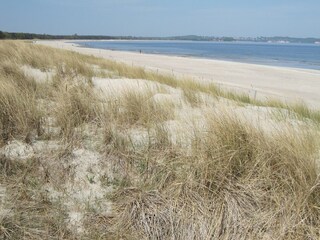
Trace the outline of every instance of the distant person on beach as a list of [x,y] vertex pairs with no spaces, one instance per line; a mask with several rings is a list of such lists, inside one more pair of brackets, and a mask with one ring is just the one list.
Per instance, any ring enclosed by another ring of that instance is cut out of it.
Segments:
[[140,51],[140,55],[142,53],[141,49]]

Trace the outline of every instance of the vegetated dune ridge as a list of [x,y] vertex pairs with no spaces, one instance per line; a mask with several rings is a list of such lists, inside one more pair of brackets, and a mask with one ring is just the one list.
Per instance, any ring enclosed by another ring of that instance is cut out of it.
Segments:
[[228,91],[212,83],[197,81],[190,78],[178,78],[95,57],[21,41],[0,41],[0,237],[6,239],[320,239],[319,125],[320,112],[301,103],[285,103],[275,99],[271,100],[252,99],[247,94]]
[[135,65],[164,73],[174,74],[175,76],[184,77],[186,76],[195,78],[197,81],[218,83],[222,87],[235,91],[249,94],[251,97],[263,100],[267,98],[276,98],[291,102],[298,100],[304,100],[308,105],[320,108],[320,95],[318,90],[320,89],[320,70],[315,70],[258,65],[217,60],[186,57],[169,56],[154,54],[143,54],[131,52],[106,50],[80,47],[76,44],[66,41],[37,41],[37,43],[43,44],[54,47],[72,50],[78,52],[114,60],[132,65]]

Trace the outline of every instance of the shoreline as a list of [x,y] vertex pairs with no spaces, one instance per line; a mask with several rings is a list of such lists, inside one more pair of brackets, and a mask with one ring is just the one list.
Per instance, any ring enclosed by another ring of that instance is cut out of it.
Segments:
[[167,74],[172,74],[178,77],[186,77],[193,78],[200,81],[213,82],[224,88],[248,93],[248,95],[266,99],[271,99],[275,98],[290,102],[305,101],[310,107],[320,107],[320,94],[318,90],[320,89],[320,70],[273,66],[211,59],[165,55],[160,54],[129,52],[131,51],[120,51],[86,47],[76,44],[76,42],[82,42],[87,40],[72,41],[68,40],[38,40],[36,43],[58,48],[96,56],[124,63]]
[[[255,60],[238,59],[218,58],[203,55],[205,56],[187,54],[171,53],[153,52],[142,51],[143,54],[161,55],[171,57],[169,56],[178,57],[189,58],[211,60],[227,62],[231,62],[249,64],[264,66],[276,67],[285,68],[296,69],[300,69],[320,71],[319,66],[315,67],[311,64],[303,64],[303,62],[297,62],[297,64],[290,63],[290,61],[286,62],[279,61],[275,59]],[[78,41],[80,43],[85,42],[112,42],[116,41],[119,42],[123,41],[123,42],[127,41],[134,42],[132,41],[143,42],[148,42],[152,41],[159,42],[182,42],[177,40],[125,40],[121,39],[117,40],[110,39],[112,40],[60,40],[66,42],[75,44],[79,47],[83,48],[98,49],[112,51],[126,52],[137,53],[141,53],[137,50],[132,50],[112,49],[96,47],[87,46],[85,45],[77,44]],[[266,43],[244,42],[232,42],[229,44],[235,43],[242,44],[248,43],[260,45],[258,44],[275,44],[273,43]],[[230,42],[214,42],[217,43],[227,44]],[[205,42],[210,43],[210,41],[200,41]],[[184,41],[185,42],[195,42],[193,41],[188,41]],[[315,44],[308,44],[311,45],[317,45]],[[292,43],[291,45],[297,45]],[[278,64],[274,62],[279,62]],[[305,45],[307,44],[302,44]]]
[[[281,69],[287,69],[300,71],[313,72],[320,75],[320,70],[316,69],[309,68],[284,66],[276,65],[272,65],[247,62],[243,62],[235,60],[220,59],[214,58],[210,58],[202,57],[194,55],[182,55],[176,54],[158,53],[154,53],[144,52],[140,53],[139,51],[117,50],[101,48],[96,48],[77,44],[77,42],[86,42],[90,41],[94,42],[105,41],[129,41],[127,40],[37,40],[36,43],[47,42],[60,42],[77,48],[89,50],[89,49],[98,50],[109,52],[122,53],[130,54],[131,53],[141,55],[150,55],[154,57],[161,56],[168,57],[172,57],[185,59],[204,60],[215,62],[226,63],[231,63],[247,65],[267,67]],[[132,41],[150,41],[148,40],[129,40]],[[53,45],[45,43],[44,45],[52,46]],[[170,40],[162,40],[165,41],[172,41]]]

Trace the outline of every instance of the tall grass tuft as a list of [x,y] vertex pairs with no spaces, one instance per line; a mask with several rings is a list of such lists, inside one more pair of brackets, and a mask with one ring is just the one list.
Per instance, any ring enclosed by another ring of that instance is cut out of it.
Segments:
[[61,129],[62,136],[69,140],[73,137],[74,132],[75,128],[80,127],[83,123],[97,122],[100,112],[100,107],[98,99],[94,94],[92,88],[84,84],[74,85],[67,85],[60,87],[59,91],[56,96],[57,106],[55,113],[55,116],[57,124]]
[[171,103],[164,101],[158,101],[153,98],[155,92],[149,89],[148,88],[145,92],[132,89],[128,89],[118,95],[115,99],[111,97],[107,99],[106,110],[108,113],[108,117],[121,124],[131,126],[131,125],[142,126],[146,127],[155,123],[165,121],[174,118],[174,107]]
[[37,106],[36,100],[35,93],[22,88],[17,84],[13,82],[2,79],[0,85],[0,120],[1,140],[5,143],[14,137],[21,138],[29,142],[28,136],[34,131],[39,135],[41,134],[41,123],[42,115]]
[[65,223],[67,216],[64,208],[60,203],[51,201],[47,192],[42,188],[46,181],[46,175],[39,161],[35,159],[29,159],[24,163],[7,159],[0,156],[0,179],[1,187],[6,186],[5,196],[1,196],[0,207],[1,207],[0,218],[0,239],[52,239],[67,238],[71,240],[72,236]]

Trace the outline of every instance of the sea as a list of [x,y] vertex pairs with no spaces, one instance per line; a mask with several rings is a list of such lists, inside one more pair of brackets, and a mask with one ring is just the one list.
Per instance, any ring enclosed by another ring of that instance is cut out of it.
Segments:
[[108,41],[90,41],[78,42],[76,43],[84,47],[113,50],[118,51],[126,51],[139,52],[151,54],[160,54],[187,57],[190,57],[221,60],[266,65],[320,70],[320,44],[304,44],[282,43],[267,43],[245,42],[219,42],[197,41],[158,41],[152,40],[148,41],[142,40],[110,40]]

